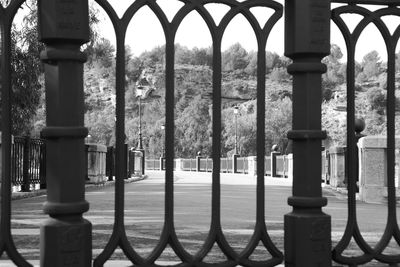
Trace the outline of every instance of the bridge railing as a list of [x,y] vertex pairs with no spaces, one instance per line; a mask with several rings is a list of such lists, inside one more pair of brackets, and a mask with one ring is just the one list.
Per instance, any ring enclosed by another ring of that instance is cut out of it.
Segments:
[[[248,157],[225,157],[220,159],[220,167],[221,173],[239,173],[252,175],[256,175],[257,170],[256,165],[256,160],[254,156]],[[264,161],[265,173],[266,176],[272,176],[272,172],[277,174],[273,177],[284,177],[286,178],[291,177],[291,171],[290,164],[292,164],[292,159],[291,155],[277,155],[275,161],[272,160],[272,156],[266,156]],[[212,172],[213,168],[213,163],[212,158],[206,157],[197,157],[195,158],[178,158],[174,159],[174,170],[182,171],[203,172]],[[147,158],[145,166],[145,170],[162,170],[161,165],[161,159],[155,159]],[[236,171],[234,167],[236,164]]]

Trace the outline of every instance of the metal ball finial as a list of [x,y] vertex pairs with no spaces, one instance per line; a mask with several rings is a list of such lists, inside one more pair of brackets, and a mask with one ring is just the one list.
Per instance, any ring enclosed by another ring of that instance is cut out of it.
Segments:
[[279,148],[280,147],[276,144],[272,146],[272,151],[277,152]]
[[360,133],[364,130],[366,125],[365,126],[365,122],[363,118],[356,118],[355,121],[355,131],[356,133]]

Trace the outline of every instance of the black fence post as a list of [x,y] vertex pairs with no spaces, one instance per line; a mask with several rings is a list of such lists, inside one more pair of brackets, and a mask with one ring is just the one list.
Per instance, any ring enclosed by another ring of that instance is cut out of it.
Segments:
[[201,170],[201,160],[202,156],[198,155],[197,157],[196,155],[196,172],[200,172]]
[[47,188],[46,177],[46,144],[45,140],[41,140],[39,158],[39,167],[40,185],[40,189],[45,189]]
[[83,218],[83,213],[89,210],[89,204],[85,199],[85,181],[84,177],[87,169],[85,163],[85,146],[84,139],[89,132],[84,126],[84,109],[83,64],[87,60],[87,55],[81,51],[81,46],[89,41],[89,9],[88,0],[68,1],[40,0],[38,4],[38,24],[39,38],[45,45],[45,49],[41,54],[41,59],[44,64],[47,114],[46,119],[46,125],[41,134],[46,139],[47,167],[47,200],[43,207],[44,213],[49,215],[40,228],[40,266],[59,266],[63,265],[92,266],[92,224]]
[[305,266],[309,267],[320,266],[328,267],[332,266],[331,253],[331,217],[322,211],[322,207],[327,205],[327,199],[322,196],[321,179],[321,141],[326,138],[326,132],[321,130],[321,124],[322,74],[326,72],[326,65],[321,63],[322,58],[330,54],[330,21],[331,15],[330,0],[305,0],[299,1],[285,0],[285,55],[293,60],[292,64],[288,66],[288,72],[293,75],[293,128],[288,134],[288,138],[293,141],[293,196],[289,197],[288,204],[293,207],[293,211],[285,216],[284,220],[285,256],[285,266]]
[[113,146],[109,146],[108,148],[107,146],[106,164],[106,174],[108,177],[108,181],[113,181],[114,171],[114,148]]
[[30,192],[30,146],[31,140],[29,136],[25,136],[24,138],[23,151],[23,164],[22,162],[23,170],[23,179],[21,187],[21,192]]
[[160,168],[159,169],[160,171],[165,170],[164,164],[165,165],[164,163],[165,159],[165,157],[161,156],[159,159]]
[[232,157],[232,173],[237,173],[238,171],[237,165],[238,165],[237,163],[239,155],[237,154],[233,154]]
[[278,156],[281,154],[277,151],[272,151],[270,155],[271,159],[270,163],[271,177],[278,177],[277,168],[277,156]]

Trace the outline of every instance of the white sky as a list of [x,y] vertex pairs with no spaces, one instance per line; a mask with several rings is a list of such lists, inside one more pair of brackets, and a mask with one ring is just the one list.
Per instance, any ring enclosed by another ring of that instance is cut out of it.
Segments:
[[[138,11],[132,20],[128,29],[126,44],[130,46],[134,55],[138,56],[139,54],[156,46],[163,45],[165,42],[164,35],[161,26],[156,17],[148,7],[144,7]],[[212,45],[211,36],[205,24],[200,16],[197,12],[191,12],[183,21],[177,33],[176,42],[189,48],[198,47],[208,47]],[[242,15],[238,15],[231,23],[225,32],[222,44],[222,50],[227,49],[231,45],[238,42],[247,50],[257,50],[257,46],[254,34],[249,24]],[[365,54],[373,50],[377,50],[381,57],[385,62],[387,57],[383,40],[374,26],[369,26],[360,37],[359,43],[363,45],[357,45],[356,59],[360,62]],[[267,50],[275,52],[282,56],[284,49],[284,38],[283,34],[284,20],[283,17],[275,26],[271,33],[267,46]],[[157,0],[157,2],[165,12],[169,20],[171,19],[183,4],[177,0]],[[107,18],[105,13],[101,13],[104,20],[101,22],[100,29],[101,34],[115,44],[115,37],[111,23]],[[217,4],[209,4],[205,6],[212,15],[217,23],[226,12],[229,7]],[[344,41],[337,27],[332,22],[331,33],[331,43],[337,44],[342,48],[342,52],[345,54],[345,48]],[[113,6],[120,18],[133,0],[108,0]],[[262,8],[253,8],[251,11],[263,25],[272,13],[272,9]],[[392,32],[400,23],[400,20],[392,16],[387,16],[384,20],[388,22],[389,28]],[[359,21],[358,17],[349,15],[343,19],[345,19],[350,27]]]

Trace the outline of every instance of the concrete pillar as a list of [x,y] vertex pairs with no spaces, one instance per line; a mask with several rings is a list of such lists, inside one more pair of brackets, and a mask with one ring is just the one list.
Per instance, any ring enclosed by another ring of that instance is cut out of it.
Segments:
[[[143,171],[142,170],[144,164],[143,163],[144,160],[142,152],[138,150],[134,150],[136,151],[133,151],[134,157],[134,175],[137,176],[142,176]],[[153,164],[153,169],[155,169],[154,166]]]
[[[359,197],[361,201],[372,203],[378,203],[385,202],[387,199],[387,140],[386,136],[367,136],[362,138],[358,141],[359,157]],[[400,146],[400,136],[396,136],[396,147]],[[397,196],[400,193],[398,189],[398,182],[394,185],[397,187],[396,192]]]
[[107,180],[106,173],[106,159],[107,147],[103,145],[99,144],[95,144],[91,143],[92,144],[87,144],[87,158],[88,166],[87,164],[88,172],[88,183],[92,183],[96,184],[99,183],[103,183]]
[[183,165],[182,167],[183,162],[181,158],[177,158],[179,159],[175,159],[176,165],[176,169],[174,170],[178,171],[182,171],[183,169]]
[[293,154],[291,153],[287,155],[288,169],[288,179],[293,179]]
[[330,184],[330,164],[329,160],[330,158],[329,151],[328,149],[321,151],[322,163],[322,176],[321,178],[325,184]]
[[248,174],[252,176],[255,176],[257,173],[257,157],[255,156],[249,156],[251,157],[247,157],[248,161]]
[[329,149],[330,171],[330,185],[334,187],[345,187],[347,182],[346,177],[345,163],[346,159],[345,160],[346,148],[344,147],[332,147]]
[[89,204],[85,199],[85,175],[86,171],[84,138],[89,134],[84,124],[83,64],[86,60],[86,55],[80,51],[81,45],[89,41],[88,0],[68,1],[40,0],[38,4],[38,17],[39,39],[47,46],[41,54],[41,58],[44,63],[47,113],[46,118],[46,128],[42,131],[42,135],[46,140],[46,147],[47,200],[44,205],[44,212],[50,216],[41,226],[40,255],[40,266],[91,266],[92,258],[92,244],[91,223],[83,218],[82,214],[89,210]]

